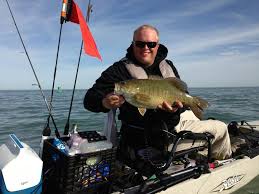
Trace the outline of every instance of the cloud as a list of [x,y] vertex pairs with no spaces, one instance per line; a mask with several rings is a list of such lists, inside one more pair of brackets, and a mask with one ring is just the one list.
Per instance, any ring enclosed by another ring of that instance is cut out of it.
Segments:
[[[213,1],[198,0],[194,1],[174,1],[168,0],[158,1],[152,0],[148,2],[136,0],[126,1],[110,0],[112,1],[93,1],[93,11],[91,15],[89,25],[103,59],[101,62],[86,55],[82,55],[78,84],[79,88],[90,87],[108,65],[122,58],[131,42],[133,30],[138,26],[145,23],[149,23],[156,26],[160,30],[161,36],[161,43],[165,44],[169,50],[168,58],[173,59],[183,77],[191,81],[193,85],[214,85],[228,83],[240,85],[236,77],[230,77],[223,70],[230,71],[235,63],[235,73],[242,72],[246,66],[248,73],[243,75],[242,80],[246,78],[249,82],[243,81],[243,83],[259,83],[255,75],[259,70],[257,53],[258,53],[259,30],[258,25],[259,17],[255,8],[258,7],[258,3],[254,1],[247,4],[239,0]],[[60,24],[59,25],[60,10],[62,5],[60,1],[47,1],[35,0],[33,1],[9,1],[25,44],[30,56],[44,87],[51,87],[55,62]],[[0,83],[4,82],[6,86],[1,85],[0,88],[29,88],[34,79],[13,23],[3,0],[0,4],[0,17],[5,19],[1,20],[0,43],[1,70],[0,75]],[[59,56],[57,78],[59,83],[64,83],[64,88],[72,87],[81,41],[81,34],[77,25],[66,22],[63,26]],[[87,2],[80,0],[76,0],[85,14]],[[221,80],[212,73],[217,71],[221,76]],[[198,68],[194,73],[188,67]],[[15,68],[10,71],[9,67]]]
[[179,41],[174,44],[174,42],[169,39],[168,42],[172,42],[172,44],[168,47],[173,50],[174,50],[174,54],[179,55],[183,55],[195,52],[199,52],[208,50],[213,49],[218,46],[236,44],[246,44],[247,41],[253,41],[257,40],[259,36],[259,27],[255,25],[251,25],[253,26],[248,26],[244,27],[244,26],[237,28],[220,29],[220,30],[208,32],[208,31],[204,32],[194,33],[196,34],[190,33],[186,39]]
[[182,76],[182,79],[186,81],[190,87],[217,87],[222,86],[226,87],[235,86],[259,86],[259,77],[257,76],[258,68],[258,63],[259,57],[258,55],[259,49],[242,55],[217,55],[217,53],[209,55],[195,56],[187,58],[181,58],[175,61],[175,64],[179,71]]
[[237,50],[233,50],[229,51],[224,51],[220,53],[219,54],[219,55],[226,56],[235,56],[240,54],[241,53]]
[[215,1],[192,1],[185,4],[184,3],[182,9],[177,12],[176,16],[181,17],[190,17],[195,16],[206,13],[211,12],[212,12],[221,8],[230,5],[228,4],[232,4],[236,1],[235,0],[217,1],[213,0]]

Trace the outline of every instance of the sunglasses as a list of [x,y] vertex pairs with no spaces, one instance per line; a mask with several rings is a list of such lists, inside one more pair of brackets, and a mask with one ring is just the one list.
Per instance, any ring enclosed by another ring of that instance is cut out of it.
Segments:
[[133,41],[134,45],[139,48],[144,48],[146,44],[148,48],[155,48],[156,47],[158,43],[156,42],[149,42],[137,41]]

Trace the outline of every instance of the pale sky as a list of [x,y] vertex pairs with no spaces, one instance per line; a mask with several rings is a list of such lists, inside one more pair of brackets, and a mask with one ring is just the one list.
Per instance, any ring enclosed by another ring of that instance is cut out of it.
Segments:
[[[132,0],[128,1],[118,0],[92,0],[93,10],[90,19],[89,26],[104,61],[83,54],[81,61],[76,89],[86,89],[92,86],[101,73],[110,65],[124,57],[127,49],[131,42],[133,32],[139,25],[146,24],[154,25],[160,32],[160,43],[164,44],[169,50],[168,59],[172,60],[177,68],[183,80],[191,87],[259,86],[259,0],[190,0],[186,1],[176,0]],[[44,0],[9,0],[18,26],[43,89],[50,89],[52,85],[59,30],[60,26],[59,22],[62,0]],[[0,59],[0,89],[38,89],[33,85],[36,81],[30,67],[9,12],[5,0],[1,0],[0,5]],[[71,89],[73,86],[81,39],[81,33],[78,25],[68,22],[63,27],[57,71],[56,88]],[[75,0],[79,5],[85,14],[88,0]]]

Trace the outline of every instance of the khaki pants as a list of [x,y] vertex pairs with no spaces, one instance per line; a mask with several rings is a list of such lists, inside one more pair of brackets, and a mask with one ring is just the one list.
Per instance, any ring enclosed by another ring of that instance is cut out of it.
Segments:
[[207,132],[213,135],[215,137],[212,141],[212,157],[216,159],[225,159],[231,157],[232,152],[231,149],[231,145],[227,127],[227,125],[223,122],[216,120],[200,120],[194,115],[192,111],[188,110],[181,114],[180,120],[179,124],[175,127],[177,133],[178,132],[185,130],[191,131],[195,133],[200,133]]

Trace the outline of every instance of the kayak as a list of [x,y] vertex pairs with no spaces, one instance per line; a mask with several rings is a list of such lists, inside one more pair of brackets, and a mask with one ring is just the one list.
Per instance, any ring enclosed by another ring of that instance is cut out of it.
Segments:
[[[156,179],[147,181],[146,185],[132,187],[127,189],[123,192],[116,192],[119,193],[154,193],[187,194],[185,193],[192,194],[221,193],[231,193],[239,189],[247,184],[257,176],[259,175],[259,170],[258,166],[259,160],[259,120],[257,121],[253,121],[247,122],[243,121],[239,123],[235,122],[231,122],[228,126],[232,145],[236,150],[232,158],[225,160],[208,162],[208,166],[200,166],[200,170],[198,164],[171,173]],[[174,166],[172,163],[169,168]],[[139,187],[146,188],[141,190],[142,189]]]
[[[159,162],[150,159],[145,165],[151,171],[155,173],[151,176],[147,176],[128,166],[120,162],[116,161],[116,148],[111,148],[85,154],[78,154],[70,156],[53,146],[54,139],[45,140],[42,159],[27,145],[22,142],[14,135],[10,135],[14,147],[10,146],[10,142],[0,146],[0,193],[58,193],[111,193],[115,194],[146,193],[194,194],[219,193],[231,193],[239,189],[247,184],[257,176],[259,175],[259,168],[257,167],[259,162],[259,120],[247,122],[243,121],[239,123],[235,122],[231,122],[228,126],[232,144],[235,150],[232,158],[225,160],[214,160],[210,158],[210,149],[208,144],[198,144],[197,148],[193,142],[191,148],[182,151],[176,148],[186,141],[194,140],[210,141],[208,134],[193,134],[189,132],[184,132],[179,135],[172,148],[167,159]],[[79,132],[80,136],[100,137],[105,137],[95,133],[87,132],[87,135]],[[66,141],[70,137],[62,137],[61,140]]]

